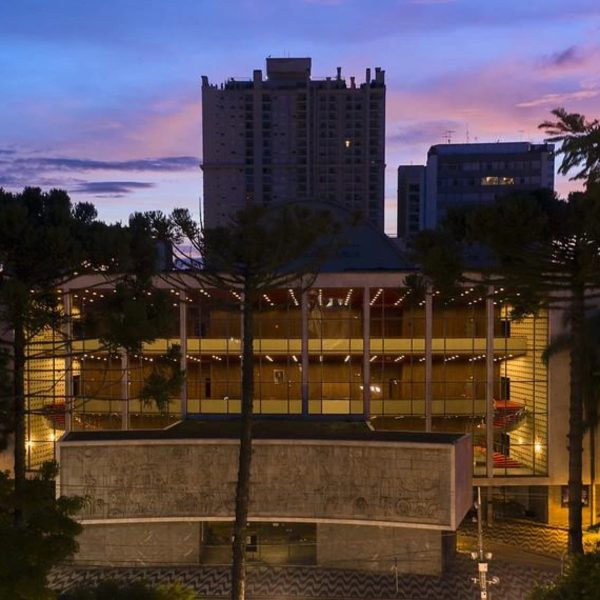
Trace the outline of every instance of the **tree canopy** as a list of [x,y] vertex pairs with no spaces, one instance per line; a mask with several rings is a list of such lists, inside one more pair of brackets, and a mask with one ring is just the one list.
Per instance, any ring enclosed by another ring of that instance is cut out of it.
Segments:
[[600,552],[596,551],[588,554],[573,556],[568,563],[564,576],[556,582],[538,586],[528,595],[529,600],[589,600],[598,597],[600,586]]
[[[15,194],[0,189],[0,355],[1,379],[0,434],[14,434],[14,480],[3,479],[3,549],[0,562],[0,585],[14,585],[15,595],[5,597],[21,598],[21,590],[36,589],[23,598],[45,598],[44,581],[49,568],[72,554],[77,546],[74,537],[81,529],[70,517],[80,505],[77,499],[55,498],[49,490],[54,470],[43,466],[39,478],[27,479],[26,418],[34,393],[27,389],[25,382],[28,361],[33,360],[28,352],[29,345],[44,331],[51,330],[62,342],[60,356],[67,356],[69,340],[64,326],[70,318],[63,309],[62,290],[76,277],[93,274],[104,285],[116,286],[115,293],[106,298],[102,322],[97,325],[104,348],[135,351],[146,341],[153,339],[164,331],[166,310],[160,293],[148,294],[151,278],[157,267],[155,238],[145,219],[133,218],[128,226],[101,223],[92,204],[72,204],[66,192],[59,190],[43,192],[38,188],[28,188]],[[169,389],[159,386],[158,375],[143,390],[147,399],[160,395],[163,400]],[[13,523],[7,521],[10,512]]]
[[[46,588],[46,579],[52,567],[71,556],[78,548],[74,537],[81,532],[81,525],[71,518],[83,507],[84,498],[55,498],[53,480],[57,473],[57,464],[48,462],[36,476],[28,479],[24,482],[21,497],[17,496],[13,480],[9,479],[6,473],[0,473],[0,544],[2,548],[2,558],[0,562],[0,597],[16,600],[41,600],[54,598],[54,594]],[[19,527],[14,526],[13,517],[14,509],[17,504],[22,512],[22,521]]]
[[600,122],[597,118],[589,121],[582,115],[578,113],[569,113],[563,108],[557,108],[551,111],[556,120],[548,120],[541,123],[538,128],[545,130],[547,137],[546,141],[560,143],[560,147],[555,153],[563,156],[559,169],[559,173],[566,174],[575,169],[575,173],[570,179],[575,180],[585,180],[587,184],[600,184]]
[[[241,412],[240,445],[236,491],[234,533],[232,544],[232,600],[242,600],[245,596],[246,533],[250,492],[250,475],[252,452],[252,425],[254,386],[254,344],[253,321],[256,302],[261,291],[289,285],[305,288],[311,285],[320,266],[336,246],[340,225],[326,208],[315,208],[302,203],[289,202],[267,206],[254,204],[248,206],[231,216],[228,225],[204,229],[192,219],[187,210],[175,210],[171,216],[169,227],[159,218],[159,227],[177,240],[187,239],[196,251],[196,256],[185,256],[185,277],[193,279],[202,285],[209,285],[235,292],[239,298],[242,315]],[[179,275],[170,274],[177,281]]]
[[600,293],[600,186],[590,185],[585,193],[571,193],[566,201],[560,200],[548,191],[514,194],[476,208],[460,208],[450,213],[447,220],[434,232],[426,232],[418,238],[416,245],[426,275],[440,290],[449,290],[458,283],[467,281],[494,286],[501,291],[500,298],[512,307],[514,318],[534,313],[543,308],[564,310],[570,338],[569,469],[569,549],[573,552],[582,552],[582,514],[581,509],[582,479],[582,446],[584,429],[585,379],[586,375],[584,321]]
[[573,553],[582,553],[582,463],[583,439],[586,423],[584,412],[588,417],[598,412],[589,410],[589,363],[586,359],[586,319],[600,295],[600,122],[596,119],[588,122],[582,115],[557,108],[551,112],[558,121],[545,121],[539,125],[550,136],[547,141],[562,143],[556,154],[563,157],[558,172],[565,174],[576,169],[573,179],[585,179],[586,192],[572,192],[566,200],[560,200],[549,190],[513,194],[498,198],[492,203],[471,208],[461,207],[451,211],[436,231],[423,232],[416,241],[417,254],[426,274],[441,290],[449,290],[458,283],[471,280],[502,290],[502,300],[510,304],[515,317],[537,312],[541,307],[562,309],[566,318],[570,365],[569,418],[568,448],[569,458],[569,527],[568,550]]
[[327,208],[316,209],[301,203],[290,202],[271,206],[251,205],[233,214],[227,224],[211,228],[202,228],[191,216],[187,210],[176,210],[171,214],[172,231],[176,240],[189,240],[201,262],[191,256],[184,257],[188,267],[185,272],[217,287],[241,290],[245,287],[257,290],[283,286],[303,275],[312,275],[317,272],[326,257],[330,255],[336,236],[339,232],[339,225]]

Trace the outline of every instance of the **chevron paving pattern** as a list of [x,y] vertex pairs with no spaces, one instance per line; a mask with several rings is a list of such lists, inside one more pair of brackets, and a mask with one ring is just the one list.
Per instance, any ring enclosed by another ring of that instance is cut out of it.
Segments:
[[[259,600],[286,598],[296,600],[318,599],[323,600],[460,600],[476,599],[478,595],[476,586],[470,580],[476,574],[474,563],[466,558],[460,557],[444,577],[418,576],[399,576],[397,593],[394,575],[300,567],[251,567],[248,573],[248,598]],[[63,567],[54,571],[51,578],[51,586],[57,590],[64,590],[76,584],[97,582],[103,579],[116,579],[126,581],[144,580],[155,583],[164,583],[177,580],[195,589],[201,599],[226,598],[229,587],[229,569],[225,567],[139,568],[87,568]],[[501,581],[495,588],[495,594],[504,600],[525,600],[527,592],[536,582],[547,581],[556,574],[497,562],[493,564],[490,574],[499,576]]]
[[[484,540],[494,541],[517,546],[522,549],[530,551],[538,554],[560,558],[564,553],[567,547],[567,531],[561,528],[546,526],[541,524],[519,521],[506,521],[502,520],[490,527],[484,527]],[[465,520],[459,531],[459,535],[477,537],[477,525]]]

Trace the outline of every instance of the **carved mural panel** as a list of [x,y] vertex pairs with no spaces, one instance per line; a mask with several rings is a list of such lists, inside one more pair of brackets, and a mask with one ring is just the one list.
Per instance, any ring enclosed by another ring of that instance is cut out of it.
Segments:
[[[424,448],[396,445],[345,445],[341,442],[284,444],[254,442],[250,515],[254,517],[328,519],[417,523],[449,526],[451,510],[451,447]],[[177,445],[145,444],[80,445],[65,442],[61,448],[61,482],[63,494],[85,494],[89,499],[83,518],[219,517],[233,517],[238,447],[234,444],[212,443]]]

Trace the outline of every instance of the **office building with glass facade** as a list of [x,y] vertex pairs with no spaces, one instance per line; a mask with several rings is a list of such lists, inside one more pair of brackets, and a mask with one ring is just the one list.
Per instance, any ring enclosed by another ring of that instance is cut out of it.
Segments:
[[535,144],[527,142],[498,142],[494,143],[441,144],[432,146],[428,152],[426,165],[402,165],[398,167],[398,215],[397,236],[410,244],[412,236],[423,229],[433,229],[442,221],[449,210],[458,207],[475,207],[491,203],[496,199],[511,194],[532,192],[539,189],[554,190],[554,146],[550,144]]

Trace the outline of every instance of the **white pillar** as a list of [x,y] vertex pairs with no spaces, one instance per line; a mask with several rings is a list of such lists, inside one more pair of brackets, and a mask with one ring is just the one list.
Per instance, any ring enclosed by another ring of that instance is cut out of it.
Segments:
[[[181,356],[180,359],[180,368],[182,372],[187,373],[187,296],[185,291],[180,291],[179,297],[180,301],[179,308],[179,338]],[[187,417],[187,377],[184,377],[181,385],[180,394],[180,416],[183,421]]]
[[432,431],[432,348],[433,320],[433,296],[430,288],[428,288],[425,297],[425,351],[425,384],[424,388],[425,396],[425,428],[428,433]]
[[302,415],[306,417],[309,413],[309,351],[308,347],[309,335],[309,329],[308,324],[309,314],[308,293],[305,289],[301,296],[301,381],[301,391]]
[[129,430],[129,364],[127,352],[122,348],[120,355],[121,357],[121,363],[122,377],[121,381],[122,413],[122,421],[121,426],[122,430]]
[[363,415],[365,419],[370,419],[370,407],[371,393],[370,388],[371,384],[370,367],[370,288],[366,287],[363,290],[363,312],[362,316],[363,320]]
[[65,393],[65,433],[72,431],[74,403],[73,390],[73,368],[72,345],[73,334],[72,311],[72,297],[70,292],[65,292],[62,298],[64,321],[62,331],[64,338],[64,343],[65,357],[64,361]]
[[494,439],[494,432],[493,428],[494,422],[494,311],[493,288],[490,287],[487,292],[486,305],[486,386],[486,474],[487,478],[493,478],[493,461]]

